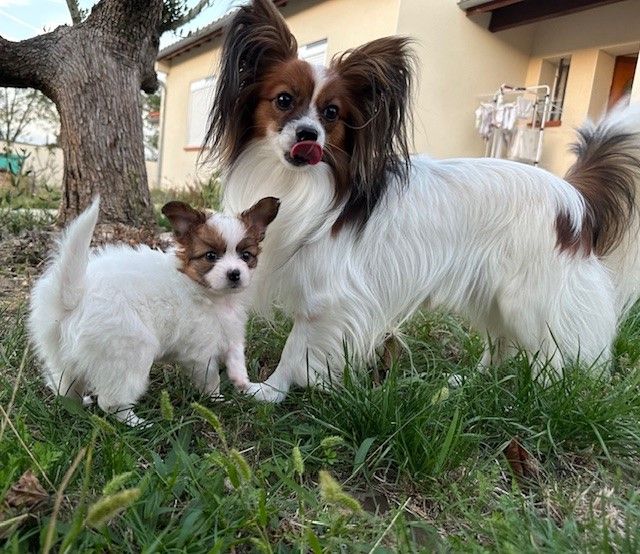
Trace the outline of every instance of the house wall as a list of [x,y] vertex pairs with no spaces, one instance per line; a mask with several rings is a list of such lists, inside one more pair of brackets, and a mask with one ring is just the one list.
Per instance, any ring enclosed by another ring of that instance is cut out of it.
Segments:
[[487,31],[488,17],[469,19],[453,0],[401,0],[397,33],[416,38],[419,63],[419,84],[415,101],[415,149],[419,152],[426,152],[435,157],[479,156],[484,154],[485,146],[475,129],[474,113],[483,94],[491,94],[503,83],[522,84],[526,76],[534,33],[533,28],[529,26],[494,34]]
[[[168,62],[160,63],[159,70],[167,72],[166,89],[166,102],[164,114],[164,136],[162,157],[162,187],[169,188],[191,185],[200,180],[206,180],[212,171],[211,165],[204,162],[198,163],[200,149],[186,148],[190,83],[215,74],[219,59],[221,39],[217,39]],[[326,38],[328,58],[341,51],[380,37],[395,34],[397,26],[399,0],[366,0],[366,10],[363,10],[363,0],[300,0],[289,4],[282,11],[300,46]],[[363,17],[366,13],[366,24],[363,24]]]
[[[63,177],[63,154],[60,148],[53,146],[38,146],[25,143],[13,143],[11,149],[12,153],[22,156],[26,156],[23,168],[23,173],[29,172],[34,180],[35,184],[44,184],[57,187],[61,186]],[[4,153],[6,148],[6,143],[0,140],[0,153]]]
[[[545,82],[544,69],[545,60],[571,56],[571,63],[568,77],[561,126],[546,129],[543,145],[542,166],[555,173],[562,175],[575,159],[568,149],[570,144],[575,140],[575,128],[579,126],[588,118],[598,120],[606,110],[616,56],[637,53],[640,46],[640,3],[636,0],[627,0],[542,22],[536,26],[526,84],[531,85]],[[636,101],[640,101],[640,78],[635,78],[634,89]]]

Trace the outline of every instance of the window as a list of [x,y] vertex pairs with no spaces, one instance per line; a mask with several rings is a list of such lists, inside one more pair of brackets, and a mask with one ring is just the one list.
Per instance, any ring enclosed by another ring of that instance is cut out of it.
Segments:
[[549,120],[560,122],[561,120],[567,83],[570,65],[570,58],[561,58],[558,62],[555,68],[555,74],[552,88],[551,89],[551,107]]
[[323,39],[300,47],[298,53],[299,58],[304,60],[313,65],[325,65],[326,61],[327,44],[327,40]]
[[192,82],[190,86],[190,91],[188,111],[187,148],[202,147],[207,128],[209,113],[213,99],[215,80],[214,78],[207,78],[198,81]]

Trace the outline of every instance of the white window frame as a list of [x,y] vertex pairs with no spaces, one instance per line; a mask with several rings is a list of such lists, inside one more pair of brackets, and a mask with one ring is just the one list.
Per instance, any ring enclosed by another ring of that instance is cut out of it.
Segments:
[[298,52],[298,57],[314,65],[325,65],[327,56],[327,39],[325,38],[300,46]]
[[[213,76],[191,82],[189,87],[188,104],[187,125],[185,141],[187,148],[202,148],[206,133],[210,107],[212,103],[215,89],[216,78]],[[195,102],[202,103],[196,107]],[[193,119],[198,117],[198,122]],[[198,95],[194,98],[194,93]]]

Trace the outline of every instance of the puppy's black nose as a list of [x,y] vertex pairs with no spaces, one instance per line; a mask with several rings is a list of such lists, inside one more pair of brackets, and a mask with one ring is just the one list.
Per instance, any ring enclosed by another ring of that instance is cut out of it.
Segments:
[[313,128],[309,127],[301,127],[296,130],[296,138],[298,142],[307,141],[317,141],[318,135],[317,131]]
[[238,282],[240,279],[240,270],[238,269],[232,269],[234,270],[230,270],[227,272],[227,276],[230,281],[234,283]]

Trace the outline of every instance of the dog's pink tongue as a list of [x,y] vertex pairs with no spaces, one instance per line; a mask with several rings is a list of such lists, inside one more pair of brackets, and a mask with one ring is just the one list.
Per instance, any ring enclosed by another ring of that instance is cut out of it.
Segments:
[[322,147],[316,141],[302,141],[293,145],[290,151],[290,155],[294,158],[303,160],[311,165],[315,165],[321,161],[323,152]]

